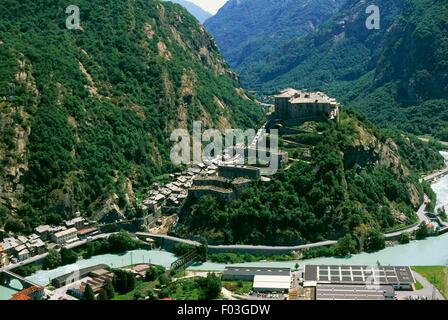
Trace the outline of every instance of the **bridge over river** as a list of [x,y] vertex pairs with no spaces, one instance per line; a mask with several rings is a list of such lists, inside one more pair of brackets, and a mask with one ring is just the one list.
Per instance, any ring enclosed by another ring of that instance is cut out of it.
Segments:
[[[0,273],[0,285],[9,288],[13,290],[18,290],[16,289],[22,290],[31,287],[35,286],[39,287],[41,286],[37,284],[14,273],[10,271],[4,271]],[[20,283],[21,288],[17,288],[17,282]],[[15,282],[15,285],[12,285],[12,282]],[[13,280],[18,280],[16,281]]]

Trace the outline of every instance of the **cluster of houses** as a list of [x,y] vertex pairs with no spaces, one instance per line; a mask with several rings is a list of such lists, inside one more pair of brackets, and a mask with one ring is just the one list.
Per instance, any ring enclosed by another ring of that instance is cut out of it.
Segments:
[[193,185],[188,192],[189,196],[195,198],[199,198],[205,195],[211,195],[224,202],[237,199],[244,190],[250,185],[251,179],[256,179],[260,177],[260,169],[255,167],[223,167],[219,166],[219,175],[212,176],[200,175],[193,180]]
[[3,258],[5,265],[9,255],[13,257],[18,261],[22,261],[25,260],[34,255],[37,255],[45,252],[46,246],[45,242],[36,234],[32,234],[27,237],[26,236],[10,237],[4,239],[1,245],[3,249]]
[[181,173],[176,173],[171,175],[172,182],[170,182],[164,185],[156,184],[153,185],[153,189],[148,194],[148,198],[143,201],[142,209],[150,214],[157,214],[162,213],[164,214],[177,213],[178,209],[181,208],[188,196],[188,191],[191,187],[195,178],[200,175],[212,176],[216,174],[218,168],[215,164],[208,165],[201,163],[194,167],[188,169]]
[[71,220],[64,221],[63,225],[58,226],[42,225],[39,226],[34,229],[34,233],[28,236],[5,237],[0,244],[0,266],[5,265],[10,261],[14,263],[22,261],[34,256],[46,252],[47,248],[52,248],[73,243],[87,236],[93,235],[98,232],[97,228],[89,227],[85,219],[81,217],[78,217]]
[[[95,295],[99,295],[105,288],[106,284],[113,281],[114,274],[107,265],[101,264],[79,270],[78,278],[74,280],[73,274],[71,273],[60,276],[52,280],[52,285],[58,288],[64,288],[67,294],[77,299],[83,299],[86,287],[88,284],[92,289]],[[150,268],[150,264],[138,264],[125,269],[123,269],[133,274],[136,279],[145,279],[146,271]]]
[[[242,153],[247,158],[248,152],[257,147],[257,141],[262,138],[265,132],[263,127],[258,132],[249,146],[239,145],[235,146],[237,153],[233,158],[227,154],[224,157],[224,161],[219,155],[215,159],[204,161],[207,163],[199,163],[183,172],[170,175],[172,181],[164,185],[154,184],[147,197],[143,202],[142,209],[149,214],[176,214],[190,195],[197,197],[207,194],[213,194],[223,200],[230,200],[238,197],[239,192],[248,185],[249,179],[254,180],[261,178],[261,180],[268,181],[269,179],[261,176],[263,171],[260,168],[236,164]],[[279,163],[277,167],[280,168],[288,161],[288,154],[285,152],[279,152],[274,155]],[[268,151],[265,156],[272,156]],[[208,180],[204,184],[204,176]]]
[[39,286],[32,286],[22,290],[17,292],[18,293],[13,294],[10,300],[24,301],[31,300],[40,300],[45,296],[45,292],[43,287]]
[[251,180],[255,180],[261,178],[261,173],[260,168],[247,166],[206,164],[201,163],[182,172],[171,175],[172,181],[164,185],[154,184],[152,189],[148,194],[148,198],[143,201],[142,209],[149,214],[176,214],[183,205],[188,197],[192,196],[197,198],[207,194],[213,195],[224,201],[232,200],[238,197],[241,191],[247,187]]
[[101,269],[94,270],[89,273],[88,276],[78,283],[68,288],[67,293],[74,297],[81,300],[84,296],[85,290],[88,284],[91,288],[95,295],[100,293],[104,288],[108,282],[112,282],[114,275],[111,271],[106,268],[99,268]]

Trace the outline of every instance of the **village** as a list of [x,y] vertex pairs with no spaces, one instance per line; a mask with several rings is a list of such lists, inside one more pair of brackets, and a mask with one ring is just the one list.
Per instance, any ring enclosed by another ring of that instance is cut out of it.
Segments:
[[31,258],[45,253],[52,249],[58,249],[64,246],[75,247],[84,243],[84,241],[100,233],[97,227],[92,227],[83,217],[79,216],[73,219],[64,221],[62,225],[57,226],[43,225],[36,227],[33,233],[27,236],[22,235],[14,237],[6,237],[0,244],[0,268],[9,264],[16,264]]
[[[233,155],[228,154],[226,149],[223,159],[216,157],[194,165],[183,172],[170,175],[170,182],[163,185],[155,183],[149,191],[141,206],[142,210],[148,214],[157,217],[158,225],[150,231],[167,230],[175,226],[177,220],[172,217],[178,214],[189,196],[197,198],[207,194],[212,195],[223,201],[229,201],[237,199],[241,193],[250,185],[250,181],[259,180],[268,183],[270,180],[269,176],[263,174],[267,169],[259,166],[237,165],[241,157],[247,158],[250,150],[256,154],[259,140],[266,139],[268,131],[279,123],[283,123],[291,125],[311,121],[324,121],[331,120],[338,121],[341,109],[341,105],[334,99],[321,92],[304,92],[289,88],[283,90],[274,97],[275,104],[271,106],[275,112],[270,113],[270,119],[257,133],[252,142],[247,145],[236,145]],[[275,162],[276,169],[282,169],[288,162],[288,152],[280,151],[272,155],[267,152]]]
[[[176,227],[178,216],[188,199],[197,199],[205,195],[213,196],[223,203],[238,199],[254,180],[270,184],[270,177],[263,174],[263,166],[258,166],[237,164],[240,157],[247,155],[248,151],[257,147],[258,139],[264,139],[269,128],[285,125],[294,125],[309,121],[338,121],[341,106],[333,99],[320,92],[312,93],[303,92],[292,89],[285,89],[274,97],[275,107],[268,122],[258,131],[253,141],[247,146],[236,146],[236,150],[243,151],[225,155],[223,159],[216,157],[194,165],[181,172],[170,174],[168,183],[154,183],[141,203],[141,209],[151,222],[143,227],[145,232],[130,233],[149,248],[155,248],[154,234],[169,238],[169,232]],[[271,299],[280,300],[360,300],[369,299],[381,300],[410,299],[430,299],[428,283],[424,289],[417,288],[415,274],[409,267],[391,267],[327,266],[308,265],[294,270],[287,268],[255,267],[227,267],[218,274],[223,283],[222,298],[232,300],[237,299],[250,300]],[[79,247],[99,239],[106,239],[115,233],[102,231],[102,224],[84,219],[78,211],[73,218],[58,226],[44,225],[36,227],[30,235],[7,236],[0,245],[0,266],[7,276],[18,277],[8,270],[40,260],[51,250],[70,249]],[[93,290],[93,294],[97,297],[104,294],[115,275],[108,264],[98,264],[71,272],[52,279],[51,284],[52,291],[32,283],[11,298],[19,300],[49,299],[58,300],[70,300],[85,299],[86,287]],[[132,263],[132,255],[130,265],[120,268],[138,281],[144,281],[156,266],[151,263]],[[279,151],[276,155],[278,168],[285,168],[291,159],[286,151]],[[205,277],[207,272],[193,272],[191,276]],[[365,287],[366,280],[373,281],[373,287]],[[321,243],[323,246],[335,244],[333,240]],[[176,266],[177,261],[181,261],[183,256],[170,266]],[[112,223],[116,223],[119,229],[121,220]],[[257,251],[263,248],[250,247]],[[425,281],[419,277],[419,283]],[[245,290],[240,289],[241,282]],[[182,239],[173,238],[175,242]]]
[[[243,165],[236,164],[241,156],[246,156],[249,149],[256,149],[258,140],[265,138],[268,123],[259,129],[253,141],[246,146],[235,146],[233,156],[226,151],[223,159],[216,157],[194,165],[182,172],[168,175],[171,181],[165,184],[154,183],[147,196],[142,202],[141,207],[146,216],[154,217],[152,225],[147,226],[147,231],[165,234],[175,226],[177,221],[177,216],[188,198],[199,198],[207,194],[217,197],[221,201],[225,202],[237,199],[245,189],[249,187],[251,182],[259,180],[269,184],[270,178],[262,175],[262,167]],[[73,218],[58,226],[42,225],[35,228],[33,233],[27,236],[6,237],[0,245],[0,267],[5,265],[19,263],[53,249],[57,249],[63,246],[76,247],[92,237],[102,235],[98,223],[86,221],[78,211]],[[291,89],[285,89],[275,96],[275,111],[271,117],[272,122],[280,121],[337,120],[340,112],[340,105],[334,100],[322,93],[306,93]],[[289,155],[285,152],[279,152],[276,157],[280,169],[287,164]],[[241,153],[237,151],[243,149]]]

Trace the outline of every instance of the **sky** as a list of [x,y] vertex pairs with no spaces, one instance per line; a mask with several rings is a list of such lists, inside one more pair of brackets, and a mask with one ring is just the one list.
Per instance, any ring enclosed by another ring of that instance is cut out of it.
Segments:
[[190,2],[194,3],[202,8],[207,11],[213,14],[217,14],[215,13],[228,1],[226,0],[189,0]]

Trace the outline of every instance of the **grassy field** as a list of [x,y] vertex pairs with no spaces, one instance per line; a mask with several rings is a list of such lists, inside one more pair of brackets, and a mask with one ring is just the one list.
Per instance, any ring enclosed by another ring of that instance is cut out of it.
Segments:
[[250,291],[252,290],[252,282],[248,281],[224,281],[223,283],[223,287],[224,287],[228,290],[233,292],[237,294],[246,294]]
[[137,281],[134,290],[131,291],[125,294],[119,295],[121,294],[116,294],[114,298],[111,300],[134,300],[134,297],[137,293],[137,295],[146,296],[148,292],[154,289],[158,282],[158,281],[149,282],[143,281]]
[[195,278],[190,278],[186,279],[178,280],[170,286],[170,293],[172,298],[176,300],[200,300],[203,294],[202,290],[199,288],[195,282]]
[[420,274],[424,277],[436,287],[442,294],[448,300],[448,267],[442,266],[416,266],[411,268]]
[[415,288],[416,290],[420,290],[423,289],[423,286],[420,282],[416,280]]

